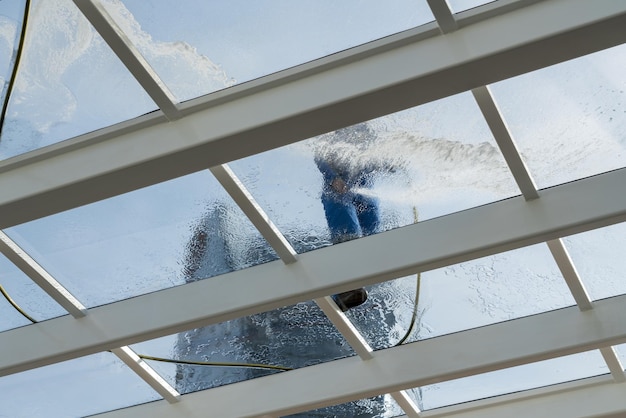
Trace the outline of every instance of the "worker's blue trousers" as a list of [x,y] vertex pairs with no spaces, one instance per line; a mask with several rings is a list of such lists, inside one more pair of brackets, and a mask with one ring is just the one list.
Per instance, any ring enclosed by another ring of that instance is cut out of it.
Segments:
[[375,198],[349,192],[344,194],[339,194],[329,190],[322,192],[322,201],[327,221],[331,236],[331,242],[337,243],[364,236],[370,235],[379,231],[380,223],[378,200]]

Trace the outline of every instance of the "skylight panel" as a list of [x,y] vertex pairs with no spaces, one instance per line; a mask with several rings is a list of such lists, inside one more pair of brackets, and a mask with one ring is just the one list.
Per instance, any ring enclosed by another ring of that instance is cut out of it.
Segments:
[[626,268],[623,255],[623,250],[626,245],[626,224],[622,223],[611,226],[589,231],[563,238],[578,271],[588,290],[591,299],[594,300],[626,294],[626,283],[624,279],[624,272]]
[[5,257],[0,254],[0,270],[2,274],[0,277],[0,285],[3,291],[0,297],[0,331],[4,331],[10,329],[31,324],[33,320],[37,322],[56,317],[69,314],[68,312],[59,305],[38,286]]
[[351,356],[355,354],[341,335],[314,302],[309,301],[257,314],[140,343],[132,346],[133,350],[143,358],[182,394],[190,393],[269,375],[288,372],[295,369]]
[[291,2],[282,0],[268,1],[258,4],[240,0],[216,2],[195,1],[186,3],[184,7],[172,7],[163,3],[129,0],[107,0],[102,2],[120,27],[141,52],[172,92],[182,101],[186,100],[269,74],[432,21],[433,17],[425,1],[398,0],[392,3],[382,3],[370,0],[333,2],[329,0],[319,1]]
[[626,112],[624,105],[626,98],[626,78],[622,70],[626,61],[626,46],[613,48],[497,83],[492,86],[494,95],[500,105],[506,121],[531,172],[539,187],[544,188],[626,166],[626,145],[623,133],[626,128]]
[[[233,162],[230,166],[256,200],[299,252],[340,241],[334,232],[336,218],[328,210],[329,201],[348,198],[355,206],[365,202],[377,202],[380,210],[375,229],[361,223],[360,233],[346,234],[354,237],[408,225],[518,195],[519,191],[507,166],[471,95],[465,93],[350,127],[339,131]],[[346,194],[333,192],[332,179],[339,177],[347,183]]]
[[468,10],[477,7],[494,2],[495,0],[440,0],[445,1],[449,4],[452,11],[456,13]]
[[557,358],[463,378],[424,386],[419,389],[424,410],[428,410],[476,400],[552,385],[600,375],[608,373],[608,369],[599,352],[595,350],[587,352]]
[[0,389],[2,405],[2,415],[8,417],[59,418],[85,416],[160,399],[159,395],[111,353],[100,353],[0,378]]
[[[31,5],[25,43],[16,80],[9,103],[0,141],[0,158],[7,158],[133,118],[156,109],[154,104],[132,76],[70,0],[33,0]],[[16,23],[10,20],[0,20],[0,33],[12,33]]]
[[202,171],[194,174],[8,229],[6,233],[20,245],[79,300],[86,306],[92,307],[218,275],[276,259],[276,255],[223,189],[209,171]]
[[368,398],[342,404],[317,409],[297,414],[288,415],[282,418],[299,418],[322,417],[349,418],[355,417],[364,418],[383,418],[405,416],[403,411],[389,395],[381,395],[376,397]]
[[358,309],[347,312],[347,315],[374,349],[382,349],[405,343],[426,339],[574,305],[574,301],[546,245],[536,245],[409,276],[368,287],[369,300]]

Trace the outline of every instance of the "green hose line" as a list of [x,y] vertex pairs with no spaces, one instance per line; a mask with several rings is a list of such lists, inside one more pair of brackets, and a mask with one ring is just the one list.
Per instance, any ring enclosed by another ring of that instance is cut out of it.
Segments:
[[412,316],[410,324],[405,334],[394,346],[398,346],[404,343],[408,338],[412,332],[415,325],[417,319],[419,299],[421,283],[421,273],[417,273],[416,291]]
[[12,73],[7,88],[0,114],[0,139],[1,137],[8,105],[16,79],[24,44],[30,7],[30,0],[26,0],[24,14],[19,41]]
[[17,303],[11,298],[2,285],[0,285],[0,292],[11,305],[22,315],[27,319],[33,323],[37,323],[37,321],[30,316],[24,311],[23,311]]
[[190,361],[171,359],[138,354],[139,357],[145,360],[151,360],[155,361],[179,364],[199,366],[226,367],[251,368],[275,370],[286,371],[294,370],[291,368],[280,366],[250,363],[221,362]]

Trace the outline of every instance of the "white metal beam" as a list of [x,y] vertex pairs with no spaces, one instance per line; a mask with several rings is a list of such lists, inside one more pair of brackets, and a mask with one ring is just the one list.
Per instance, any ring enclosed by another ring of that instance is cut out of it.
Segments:
[[41,266],[21,248],[9,237],[0,230],[0,252],[17,267],[40,287],[54,300],[74,317],[79,318],[87,315],[87,308]]
[[181,115],[177,107],[177,100],[149,64],[98,0],[72,0],[126,67],[166,116],[170,120],[178,119]]
[[239,207],[261,234],[279,256],[286,265],[297,261],[297,254],[295,250],[269,218],[235,174],[226,164],[210,168],[211,172],[229,194]]
[[538,3],[464,27],[452,33],[437,36],[432,25],[399,34],[255,81],[185,103],[180,110],[188,116],[170,123],[164,123],[160,112],[123,124],[0,163],[0,229],[11,226],[278,147],[358,122],[394,112],[626,42],[626,3],[619,0],[592,2],[585,0],[553,0]]
[[511,134],[491,93],[490,89],[486,86],[480,86],[471,91],[490,129],[517,184],[525,198],[528,200],[539,198],[536,186],[519,152]]
[[585,287],[577,272],[573,263],[561,239],[557,239],[548,241],[547,240],[547,245],[567,285],[574,299],[581,310],[588,310],[594,308]]
[[626,168],[540,191],[540,199],[526,201],[521,196],[333,246],[301,254],[297,263],[287,265],[277,261],[91,309],[85,318],[63,317],[0,333],[0,346],[4,348],[0,361],[0,375],[9,374],[215,323],[400,277],[549,240],[626,220],[626,193],[614,193],[626,184]]
[[611,378],[606,376],[601,376],[578,381],[564,383],[543,388],[529,390],[513,394],[500,396],[493,398],[470,402],[464,404],[441,408],[423,413],[423,418],[498,418],[519,416],[561,418],[621,418],[626,416],[626,398],[624,394],[626,390],[626,384],[614,384]]
[[[626,296],[598,301],[593,310],[582,312],[576,307],[572,307],[452,334],[375,352],[372,360],[364,361],[354,357],[303,368],[288,372],[185,395],[183,408],[163,402],[156,402],[104,415],[117,418],[142,416],[159,417],[202,417],[209,410],[219,417],[254,417],[266,414],[286,415],[373,396],[384,393],[421,386],[590,350],[626,341]],[[240,402],[241,393],[246,395],[246,402]],[[306,391],[302,387],[302,382],[306,382]],[[331,377],[333,384],[328,384]]]
[[121,360],[132,370],[142,378],[146,382],[169,403],[175,403],[179,401],[181,395],[162,377],[149,365],[134,352],[130,347],[126,346],[110,350]]
[[427,0],[429,6],[437,22],[442,33],[444,34],[452,32],[458,29],[458,25],[450,7],[446,0]]

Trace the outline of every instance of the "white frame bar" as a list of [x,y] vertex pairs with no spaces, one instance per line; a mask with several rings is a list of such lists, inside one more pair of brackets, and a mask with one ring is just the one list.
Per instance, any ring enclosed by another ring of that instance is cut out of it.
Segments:
[[67,311],[75,318],[79,318],[84,317],[87,313],[86,307],[77,299],[63,286],[9,237],[4,232],[0,231],[0,252],[34,282],[40,287],[56,302]]
[[[375,352],[374,358],[365,362],[354,357],[303,368],[285,373],[246,381],[186,395],[183,408],[163,402],[157,402],[103,414],[107,417],[149,416],[154,418],[175,416],[186,417],[201,417],[208,410],[220,417],[254,417],[266,414],[282,416],[404,389],[412,388],[590,350],[626,342],[626,321],[621,320],[626,316],[626,295],[597,302],[593,310],[582,312],[576,306],[513,320]],[[246,402],[233,402],[242,394],[246,394]],[[307,390],[302,390],[300,382],[307,382]],[[330,376],[334,384],[328,384]]]
[[458,29],[458,25],[456,21],[455,17],[449,5],[446,0],[427,0],[429,6],[437,22],[442,33],[444,34],[453,32]]
[[188,116],[174,122],[164,124],[161,112],[0,163],[0,228],[8,227],[288,144],[345,126],[394,112],[626,42],[626,5],[623,1],[553,0],[541,2],[468,26],[446,35],[432,35],[427,27],[397,35],[262,79],[181,105],[181,111]]
[[[301,254],[297,263],[287,265],[277,261],[91,309],[88,316],[79,320],[63,317],[0,333],[0,342],[4,355],[0,357],[0,375],[5,375],[158,337],[340,292],[505,251],[620,222],[626,220],[626,194],[616,193],[626,182],[626,168],[541,191],[541,198],[528,202],[521,196],[333,246]],[[241,287],[249,290],[244,293],[240,292]],[[185,301],[184,310],[179,303]],[[152,315],[143,315],[147,310]]]
[[514,140],[506,124],[488,86],[480,86],[471,91],[480,109],[517,184],[522,193],[527,200],[535,199],[539,197],[537,188],[518,150]]
[[99,0],[73,0],[75,4],[94,27],[113,51],[124,64],[139,83],[162,111],[169,120],[176,120],[182,116],[177,106],[178,101],[153,69],[109,14]]
[[298,256],[296,252],[280,231],[273,223],[265,212],[258,204],[250,193],[243,184],[237,177],[230,167],[225,164],[216,167],[212,167],[210,171],[239,207],[274,250],[285,264],[290,264],[296,262]]
[[146,382],[169,403],[175,403],[181,400],[181,395],[144,360],[137,355],[129,346],[122,347],[113,349],[110,351],[114,354]]

